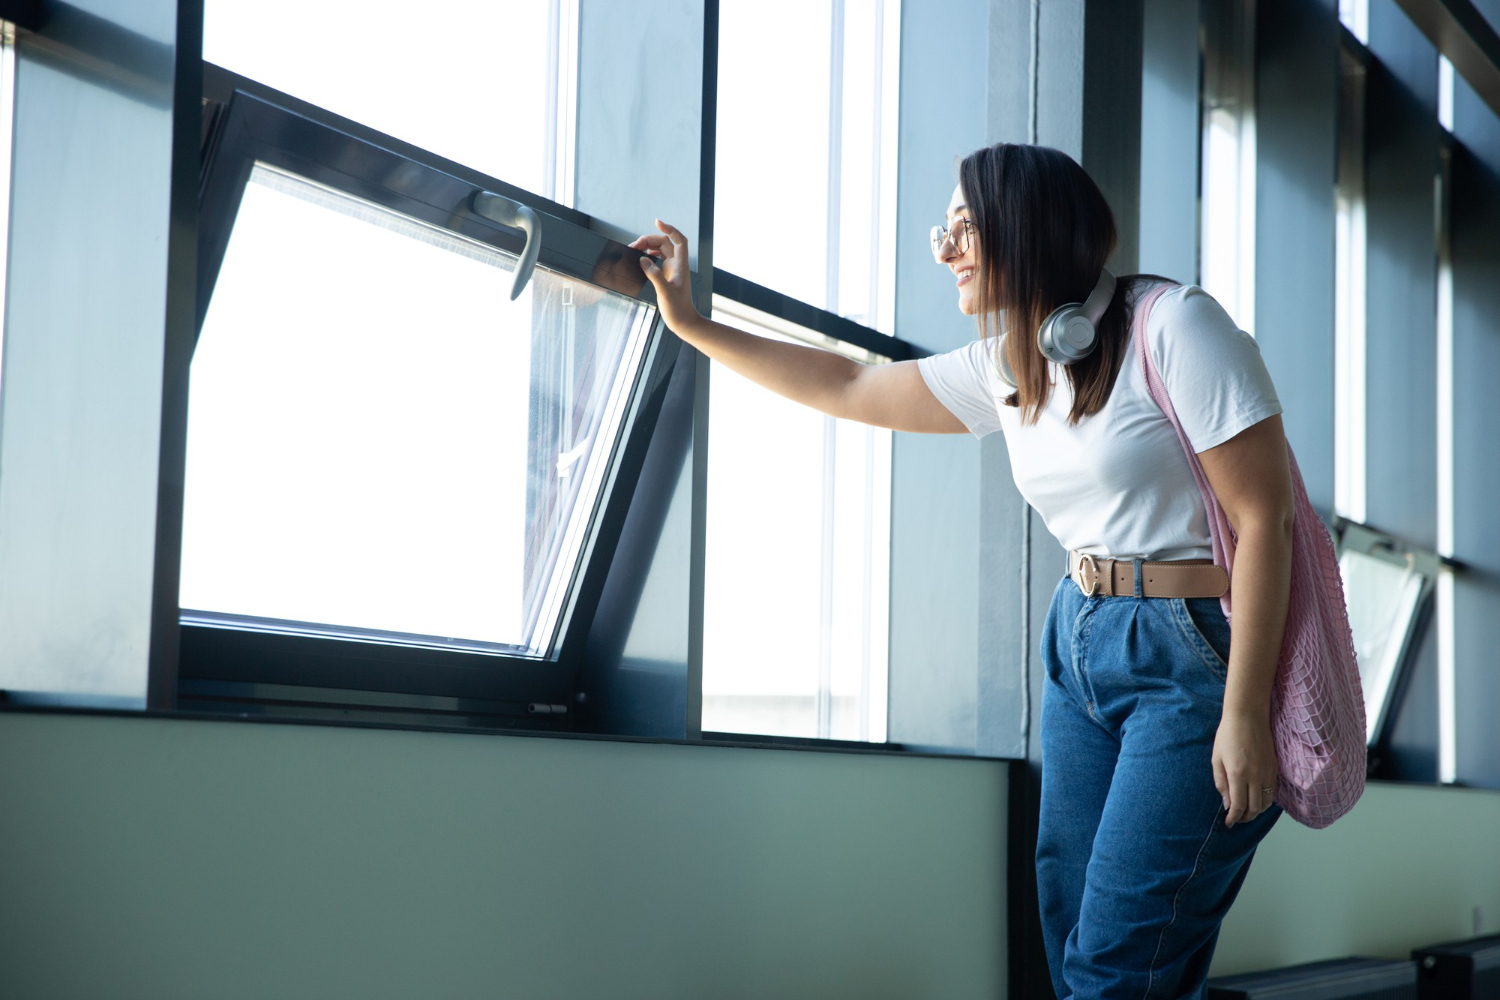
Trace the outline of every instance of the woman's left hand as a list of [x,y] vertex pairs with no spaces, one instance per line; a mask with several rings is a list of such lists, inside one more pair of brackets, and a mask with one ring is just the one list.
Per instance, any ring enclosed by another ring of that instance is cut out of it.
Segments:
[[1269,718],[1225,711],[1217,731],[1212,754],[1212,764],[1215,784],[1222,796],[1227,813],[1225,825],[1231,827],[1238,822],[1252,820],[1272,805],[1278,778],[1278,764]]

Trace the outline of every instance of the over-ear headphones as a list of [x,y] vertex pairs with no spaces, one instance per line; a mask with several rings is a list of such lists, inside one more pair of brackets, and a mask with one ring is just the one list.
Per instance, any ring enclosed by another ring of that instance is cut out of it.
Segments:
[[[1037,335],[1038,347],[1044,357],[1057,364],[1068,365],[1089,356],[1097,342],[1096,325],[1112,300],[1116,287],[1116,277],[1106,269],[1102,269],[1097,283],[1085,302],[1064,304],[1053,311],[1040,325]],[[1017,386],[1002,344],[999,350],[999,372],[1002,379],[1013,388]]]

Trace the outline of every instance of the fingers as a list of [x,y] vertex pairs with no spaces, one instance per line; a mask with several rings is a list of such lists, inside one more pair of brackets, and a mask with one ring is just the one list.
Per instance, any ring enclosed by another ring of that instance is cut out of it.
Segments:
[[629,244],[630,247],[657,256],[672,256],[673,245],[668,237],[664,235],[650,234],[641,236]]
[[688,240],[679,230],[657,218],[655,222],[661,234],[644,234],[628,245],[632,248],[665,258],[673,258],[679,249],[686,253]]
[[1213,758],[1212,767],[1215,787],[1220,793],[1224,808],[1228,810],[1230,806],[1230,787],[1226,769],[1216,753]]
[[686,237],[677,229],[659,219],[655,220],[657,226],[669,239],[674,247],[686,247],[687,243]]
[[1226,827],[1232,827],[1237,823],[1246,818],[1247,807],[1248,803],[1246,797],[1247,789],[1243,782],[1231,786],[1230,795],[1230,805],[1225,820]]
[[650,258],[646,257],[639,258],[642,268],[648,279],[657,290],[659,295],[662,290],[660,284],[664,277],[661,268],[654,263]]
[[1229,792],[1225,798],[1226,818],[1226,826],[1231,827],[1239,822],[1246,822],[1257,818],[1274,804],[1275,780],[1266,781],[1250,778],[1240,780],[1232,780],[1228,782]]

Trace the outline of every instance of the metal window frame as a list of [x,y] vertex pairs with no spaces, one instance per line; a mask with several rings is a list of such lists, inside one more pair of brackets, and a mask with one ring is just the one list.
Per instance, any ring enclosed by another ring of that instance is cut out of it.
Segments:
[[[342,712],[418,712],[456,724],[528,728],[572,728],[568,717],[583,660],[584,634],[593,622],[611,559],[621,544],[625,515],[637,491],[647,452],[683,352],[657,316],[647,342],[606,478],[569,588],[569,598],[547,657],[521,656],[498,650],[451,648],[415,636],[342,628],[335,637],[233,615],[183,616],[179,703],[195,707],[296,714],[310,706],[338,706]],[[519,233],[452,206],[466,206],[478,191],[495,191],[532,208],[544,217],[544,241],[538,263],[583,281],[593,281],[595,266],[609,259],[641,257],[639,252],[592,230],[587,216],[205,63],[204,164],[201,178],[197,327],[201,327],[244,190],[256,162],[268,164],[503,250],[519,254],[524,239]],[[612,290],[654,305],[654,292],[643,276]]]
[[774,317],[895,361],[911,360],[927,353],[899,338],[888,335],[832,312],[811,305],[722,269],[713,268],[713,293]]

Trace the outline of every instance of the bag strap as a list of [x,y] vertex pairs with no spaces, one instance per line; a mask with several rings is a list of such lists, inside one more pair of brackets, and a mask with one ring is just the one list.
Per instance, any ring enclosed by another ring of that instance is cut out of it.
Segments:
[[1232,526],[1214,494],[1210,483],[1173,407],[1164,382],[1151,359],[1146,331],[1149,315],[1159,298],[1168,291],[1179,286],[1174,283],[1161,282],[1155,285],[1139,297],[1134,306],[1132,332],[1148,392],[1172,424],[1185,453],[1206,510],[1211,539],[1214,564],[1222,567],[1230,578],[1231,586],[1219,599],[1227,621],[1231,618],[1232,571],[1236,542]]

